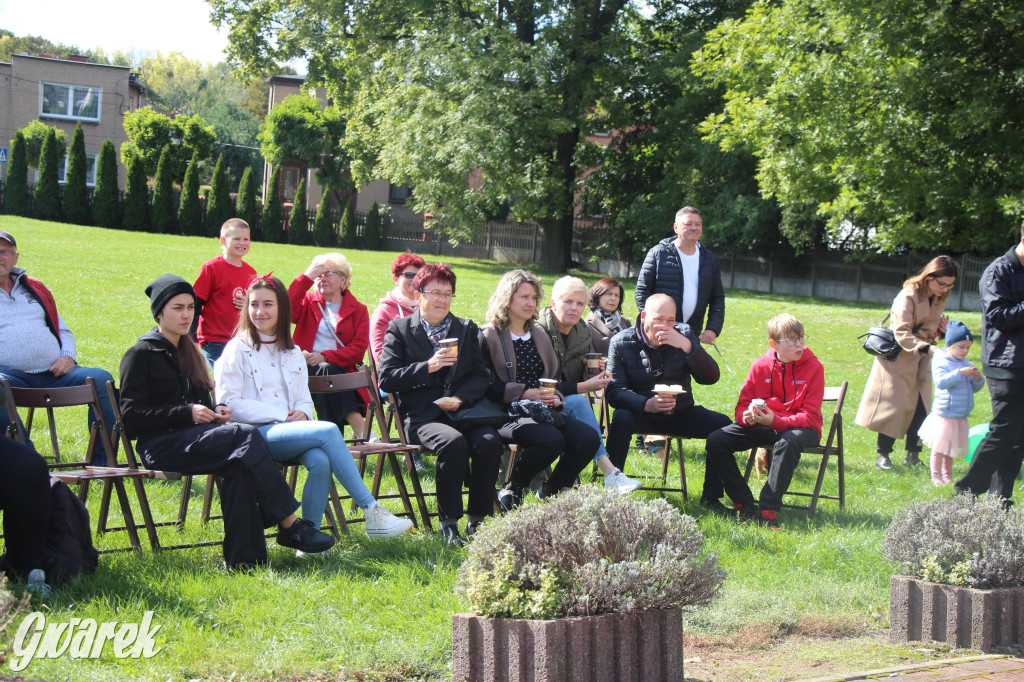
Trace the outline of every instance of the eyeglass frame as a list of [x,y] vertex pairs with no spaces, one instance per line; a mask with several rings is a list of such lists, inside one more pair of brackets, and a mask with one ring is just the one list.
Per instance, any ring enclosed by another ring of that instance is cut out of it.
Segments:
[[0,249],[0,257],[6,258],[15,256],[19,255],[19,251],[15,248],[16,249]]
[[804,334],[803,336],[792,338],[787,338],[778,340],[778,343],[791,347],[802,345],[806,346],[806,337]]
[[443,292],[436,290],[427,291],[421,289],[417,292],[434,299],[440,298],[443,300],[454,300],[457,295],[453,292]]

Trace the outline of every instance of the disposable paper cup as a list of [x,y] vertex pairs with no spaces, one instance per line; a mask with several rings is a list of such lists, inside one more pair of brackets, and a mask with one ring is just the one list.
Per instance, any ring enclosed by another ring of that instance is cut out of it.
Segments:
[[440,348],[450,355],[457,355],[458,351],[458,338],[447,338],[441,340],[439,343]]
[[541,391],[547,395],[552,395],[555,393],[557,381],[552,379],[539,379],[539,387]]
[[753,399],[750,404],[753,408],[757,410],[762,412],[766,410],[766,401],[762,399]]
[[595,376],[600,373],[600,361],[603,356],[599,353],[587,353],[585,357],[586,371],[589,376]]

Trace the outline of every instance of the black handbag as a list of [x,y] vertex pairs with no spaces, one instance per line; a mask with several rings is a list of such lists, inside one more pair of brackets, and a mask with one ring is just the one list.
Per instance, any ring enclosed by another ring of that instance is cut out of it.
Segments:
[[[449,414],[449,418],[458,426],[465,427],[490,426],[500,426],[509,421],[510,417],[505,407],[486,397],[482,397],[472,405],[461,408]],[[451,387],[461,355],[460,355],[450,370],[445,385],[444,396],[451,396]],[[459,340],[459,350],[463,350],[468,323],[464,321]]]
[[896,341],[893,330],[883,325],[891,318],[888,313],[880,325],[870,327],[868,332],[858,337],[858,339],[864,339],[861,346],[871,355],[883,358],[893,362],[900,354],[902,349]]

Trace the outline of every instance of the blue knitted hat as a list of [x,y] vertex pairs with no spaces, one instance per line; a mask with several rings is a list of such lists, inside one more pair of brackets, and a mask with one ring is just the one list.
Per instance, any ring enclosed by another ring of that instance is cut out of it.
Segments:
[[973,336],[965,324],[959,321],[951,320],[947,325],[945,337],[945,345],[947,348],[952,345],[961,341],[968,340],[973,341]]

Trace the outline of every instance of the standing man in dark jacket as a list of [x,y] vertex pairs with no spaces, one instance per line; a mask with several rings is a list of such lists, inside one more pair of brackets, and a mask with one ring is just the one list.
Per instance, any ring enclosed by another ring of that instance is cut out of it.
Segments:
[[702,232],[702,220],[699,212],[695,207],[685,206],[677,212],[674,224],[675,238],[665,238],[648,251],[637,281],[635,296],[638,309],[643,311],[649,297],[656,293],[668,294],[676,303],[675,319],[688,325],[698,334],[701,343],[707,345],[714,344],[722,329],[724,322],[725,300],[718,260],[714,254],[699,243]]
[[[606,389],[609,402],[615,409],[609,429],[607,448],[613,464],[621,470],[624,465],[631,436],[635,433],[654,433],[706,439],[709,434],[731,423],[731,418],[695,404],[691,389],[691,378],[701,385],[715,384],[720,377],[718,365],[702,347],[690,325],[675,325],[676,303],[669,295],[655,294],[648,299],[640,317],[640,325],[618,332],[611,341],[607,368],[612,378]],[[684,391],[676,396],[654,393],[656,384],[679,384]]]
[[[54,388],[84,385],[90,376],[95,380],[101,406],[108,430],[113,428],[114,420],[105,384],[113,378],[106,370],[79,366],[76,361],[75,337],[58,312],[54,297],[40,281],[28,276],[23,268],[16,267],[19,255],[15,238],[8,232],[0,230],[0,377],[8,379],[12,386],[23,388]],[[93,464],[106,465],[106,455],[102,443],[97,443]],[[9,424],[6,412],[0,402],[0,436]],[[95,418],[90,411],[89,424]]]
[[979,445],[965,476],[954,485],[957,492],[969,492],[976,495],[989,491],[1009,500],[1012,494],[1015,479],[1019,475],[1024,457],[1024,224],[1021,225],[1021,242],[988,265],[980,280],[979,286],[982,308],[982,370],[988,381],[993,413],[989,433]]

